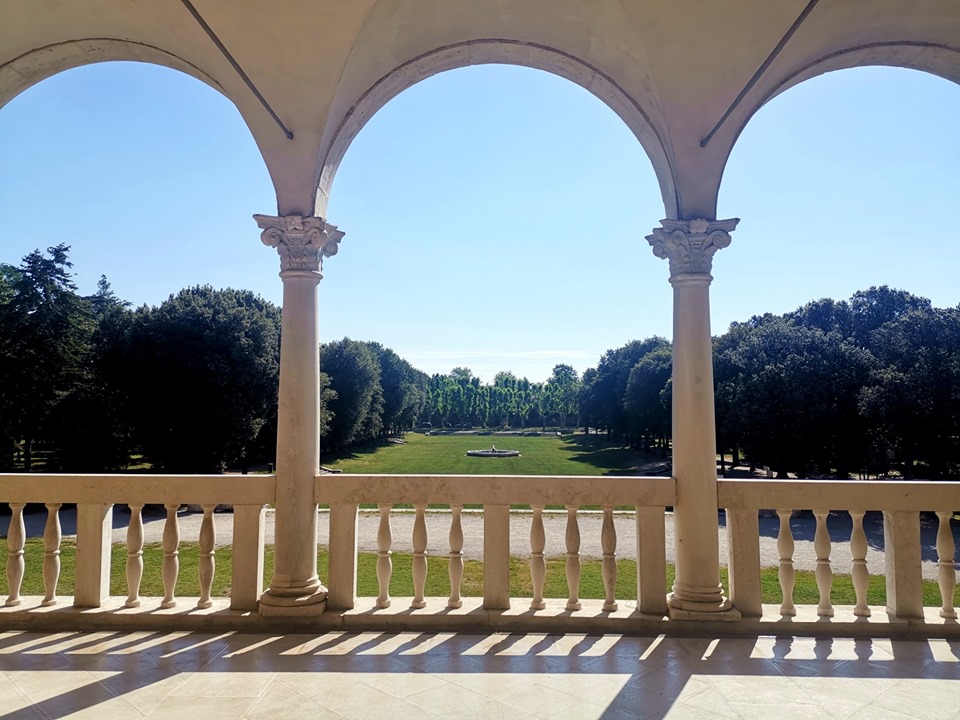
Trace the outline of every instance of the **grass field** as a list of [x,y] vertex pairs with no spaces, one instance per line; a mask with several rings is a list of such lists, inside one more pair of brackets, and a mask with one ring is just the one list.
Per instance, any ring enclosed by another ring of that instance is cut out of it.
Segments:
[[[180,571],[177,587],[177,596],[195,597],[199,595],[198,570],[198,547],[196,543],[182,543],[180,547]],[[25,552],[27,570],[21,590],[21,595],[43,595],[42,567],[43,545],[41,538],[27,540]],[[162,597],[162,550],[158,544],[144,546],[144,571],[140,595],[147,597]],[[390,595],[398,597],[411,597],[413,593],[411,568],[412,556],[406,553],[394,553]],[[429,557],[426,595],[430,597],[447,597],[450,591],[446,557]],[[358,564],[358,596],[371,597],[378,595],[375,553],[360,553]],[[604,597],[600,560],[583,561],[580,594],[584,599],[600,599]],[[564,558],[553,558],[548,560],[544,596],[554,598],[567,597]],[[75,572],[75,542],[71,539],[64,539],[61,551],[62,569],[58,592],[62,597],[73,593]],[[217,549],[213,596],[229,597],[232,554],[229,547]],[[511,596],[517,598],[532,597],[528,559],[511,557]],[[631,560],[619,560],[616,590],[617,600],[636,599],[636,563]],[[483,596],[483,562],[466,559],[461,595],[468,597]],[[115,545],[112,554],[111,595],[126,596],[125,566],[127,549],[122,545]],[[814,573],[798,570],[794,597],[796,604],[817,604],[819,597]],[[831,599],[836,605],[854,605],[856,600],[850,575],[835,575]],[[762,597],[764,603],[780,603],[782,599],[776,568],[766,568],[761,573]],[[872,576],[868,592],[868,604],[876,606],[885,604],[884,577]],[[924,604],[931,607],[941,605],[937,582],[924,580],[923,585]],[[273,570],[273,546],[266,546],[265,577],[269,580]],[[320,549],[318,571],[321,578],[327,577],[327,553]],[[674,567],[668,564],[664,590],[668,591],[674,580]],[[0,596],[6,596],[8,591],[5,575],[0,574]],[[728,589],[726,568],[721,568],[721,578],[724,588]],[[960,606],[960,586],[953,601]],[[5,541],[0,549],[5,554]]]
[[[481,434],[463,435],[457,434],[429,435],[407,432],[404,445],[386,443],[361,449],[352,449],[339,454],[322,458],[323,465],[346,473],[399,474],[486,474],[509,475],[577,475],[668,474],[665,462],[632,450],[615,446],[596,436],[547,434],[540,436],[524,436]],[[519,450],[521,457],[501,458],[467,457],[467,450],[488,449],[494,444],[500,449]]]

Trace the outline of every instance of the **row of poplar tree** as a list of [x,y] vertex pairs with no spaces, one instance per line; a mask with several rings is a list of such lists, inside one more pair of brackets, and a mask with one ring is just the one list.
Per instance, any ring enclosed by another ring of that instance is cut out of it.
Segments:
[[[272,461],[275,449],[280,327],[280,309],[248,291],[187,288],[155,307],[132,308],[114,295],[104,278],[92,297],[77,294],[65,245],[27,255],[18,266],[0,264],[0,470],[114,471],[141,466],[169,472],[214,472]],[[714,341],[718,448],[738,461],[800,475],[899,472],[905,476],[948,477],[960,473],[960,308],[935,309],[928,300],[882,286],[857,293],[847,301],[821,300],[784,315],[763,315],[734,325]],[[466,367],[430,377],[378,343],[345,339],[320,346],[322,447],[329,452],[415,427],[562,428],[579,425],[624,444],[667,451],[670,443],[671,349],[667,340],[653,337],[610,350],[581,377],[569,365],[557,365],[546,383],[534,383],[504,370],[486,385]]]

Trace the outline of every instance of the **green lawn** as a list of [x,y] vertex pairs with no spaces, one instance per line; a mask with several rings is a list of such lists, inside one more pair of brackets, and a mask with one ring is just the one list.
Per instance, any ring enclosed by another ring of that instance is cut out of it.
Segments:
[[[197,566],[198,548],[197,543],[182,543],[180,547],[180,572],[177,588],[178,596],[195,597],[199,595]],[[43,595],[42,567],[43,539],[33,538],[26,542],[25,554],[27,570],[21,591],[22,595]],[[162,597],[164,593],[161,579],[162,551],[158,544],[144,546],[144,572],[140,595],[148,597]],[[410,598],[413,594],[410,553],[394,553],[391,595]],[[447,597],[450,591],[446,557],[429,557],[426,596]],[[582,562],[580,597],[587,599],[604,598],[600,560]],[[358,595],[369,597],[378,595],[375,553],[359,553]],[[75,568],[75,542],[66,538],[62,544],[61,560],[62,572],[57,594],[68,597],[73,592]],[[562,598],[567,596],[564,558],[548,559],[545,589],[545,597]],[[532,597],[528,559],[511,557],[511,597]],[[231,548],[217,549],[213,596],[230,596]],[[636,598],[636,563],[632,560],[619,560],[616,599],[627,600]],[[125,576],[126,548],[122,545],[115,545],[112,554],[111,594],[119,597],[127,594]],[[482,596],[483,580],[483,562],[466,559],[462,590],[464,597]],[[794,599],[797,604],[817,604],[819,597],[814,574],[808,571],[798,571]],[[854,605],[856,601],[850,575],[835,575],[831,599],[836,605]],[[775,568],[766,568],[761,573],[763,603],[780,603],[782,598]],[[868,592],[868,604],[881,606],[885,604],[884,577],[872,576]],[[923,584],[924,605],[940,606],[938,583],[925,580]],[[265,577],[269,580],[273,567],[273,546],[266,546]],[[319,576],[326,579],[328,557],[321,548],[318,565]],[[669,590],[674,578],[674,567],[668,564],[664,590]],[[0,598],[8,593],[5,574],[0,574]],[[728,588],[726,568],[720,568],[723,587]],[[6,555],[6,541],[0,544],[0,554]],[[953,601],[960,606],[960,586]]]
[[[322,457],[325,466],[348,473],[367,474],[486,474],[509,475],[609,475],[652,474],[651,470],[665,464],[635,451],[612,445],[595,436],[546,434],[541,436],[513,436],[486,434],[472,435],[426,435],[408,432],[403,437],[407,444],[385,443],[367,448],[351,449],[339,454]],[[493,443],[500,449],[518,450],[522,456],[507,458],[466,457],[467,450],[489,449]]]

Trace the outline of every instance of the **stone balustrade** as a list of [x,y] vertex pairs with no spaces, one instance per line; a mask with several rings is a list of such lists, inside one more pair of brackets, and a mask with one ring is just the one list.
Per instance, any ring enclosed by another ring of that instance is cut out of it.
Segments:
[[[338,475],[315,476],[313,501],[329,506],[330,533],[327,612],[308,621],[317,627],[445,627],[458,618],[470,620],[464,627],[503,627],[536,629],[538,618],[549,618],[551,631],[669,631],[670,627],[694,628],[711,622],[667,618],[664,510],[677,504],[673,478],[408,475]],[[268,619],[256,614],[264,582],[264,506],[275,502],[275,476],[0,475],[0,501],[9,503],[12,514],[6,542],[8,595],[0,610],[0,628],[86,629],[94,616],[96,627],[176,627],[191,620],[220,623],[217,627],[282,627],[296,620]],[[781,626],[795,632],[876,633],[921,632],[957,636],[955,545],[949,522],[960,503],[960,483],[757,480],[717,480],[718,505],[726,514],[730,599],[742,620],[725,624],[728,632],[772,632]],[[818,604],[795,604],[794,536],[790,521],[794,509],[812,509],[816,523],[813,541]],[[181,537],[178,509],[188,503],[202,507],[198,546],[199,598],[176,598]],[[428,540],[425,516],[429,505],[450,509],[444,551],[451,591],[445,599],[426,596]],[[47,512],[42,541],[43,597],[21,598],[25,541],[24,508],[27,503],[45,504]],[[581,599],[581,511],[584,506],[599,508],[603,601]],[[396,505],[413,507],[411,598],[390,597],[394,532],[390,519]],[[376,534],[378,595],[368,601],[357,597],[358,515],[361,506],[378,507],[379,523]],[[143,507],[148,504],[165,507],[162,541],[162,597],[143,598],[140,588],[144,570]],[[772,507],[780,519],[777,540],[781,605],[762,604],[758,510]],[[483,508],[483,596],[476,599],[463,597],[464,557],[463,510],[468,506]],[[887,612],[868,606],[868,544],[863,521],[866,511],[883,512]],[[510,506],[528,507],[530,598],[510,596]],[[219,504],[234,505],[232,581],[229,602],[212,597],[218,528],[214,508]],[[939,522],[936,538],[937,576],[942,602],[937,610],[922,607],[920,512],[934,512]],[[118,502],[131,507],[125,546],[125,595],[109,598],[112,512]],[[58,596],[62,534],[61,507],[77,505],[75,590],[72,600]],[[849,552],[856,605],[835,607],[831,600],[835,558]],[[568,594],[563,601],[544,599],[547,557],[562,557]],[[616,597],[618,557],[637,558],[637,599]],[[615,508],[635,509],[636,548],[622,548],[613,519]],[[556,547],[547,545],[543,517],[548,505],[565,511],[565,534]],[[829,531],[839,512],[850,513],[850,546],[832,543]]]
[[389,516],[393,505],[413,505],[416,515],[413,530],[413,597],[411,608],[424,608],[423,590],[427,571],[425,552],[427,540],[424,512],[428,504],[444,505],[451,510],[449,573],[452,591],[446,606],[458,609],[462,604],[460,584],[463,575],[461,511],[465,505],[483,506],[484,610],[506,610],[510,608],[510,505],[530,506],[533,514],[530,535],[530,574],[534,597],[529,602],[530,611],[544,610],[545,540],[542,515],[545,505],[565,506],[567,515],[564,553],[568,596],[565,607],[569,612],[582,609],[579,594],[581,574],[578,510],[581,506],[600,506],[604,512],[601,539],[603,550],[602,574],[606,597],[603,608],[610,613],[619,608],[615,597],[617,542],[612,509],[624,506],[636,508],[638,565],[637,582],[638,609],[644,614],[662,616],[666,610],[664,589],[666,581],[664,510],[676,502],[674,480],[662,477],[574,477],[414,475],[321,475],[316,478],[315,501],[331,505],[329,608],[348,611],[356,605],[357,515],[360,505],[377,503],[380,514],[377,569],[379,591],[376,608],[390,608],[389,586],[392,575],[392,530]]
[[187,503],[201,505],[204,514],[199,535],[198,567],[200,595],[195,604],[200,610],[213,606],[211,593],[215,567],[216,526],[213,511],[218,504],[232,504],[234,511],[230,609],[245,611],[255,610],[263,586],[264,506],[274,501],[275,481],[274,476],[36,475],[3,475],[0,481],[0,501],[9,502],[12,515],[8,531],[6,576],[9,591],[4,607],[18,607],[21,603],[20,590],[25,571],[24,550],[25,543],[24,510],[26,503],[44,503],[48,513],[43,537],[44,553],[42,573],[45,591],[41,605],[49,608],[58,604],[57,587],[60,578],[61,506],[67,504],[77,504],[75,589],[72,604],[75,608],[100,608],[109,598],[114,504],[128,504],[131,514],[126,535],[126,574],[127,595],[122,605],[126,609],[141,608],[140,586],[143,573],[143,507],[148,504],[162,505],[166,511],[162,545],[162,575],[164,597],[158,601],[156,609],[170,610],[180,605],[174,593],[179,575],[179,508]]
[[833,575],[830,559],[833,549],[827,525],[831,511],[848,511],[852,527],[849,550],[852,562],[852,582],[857,596],[853,614],[860,619],[872,616],[867,601],[869,578],[866,561],[868,546],[862,522],[866,511],[883,511],[887,613],[896,621],[922,621],[925,616],[922,593],[920,511],[935,512],[939,523],[937,536],[938,578],[942,604],[938,616],[951,622],[957,618],[953,595],[956,587],[955,550],[950,521],[955,509],[960,508],[960,482],[800,480],[718,480],[718,504],[726,509],[729,555],[730,592],[734,605],[745,618],[760,618],[764,613],[761,601],[758,509],[775,508],[780,523],[777,545],[780,557],[778,574],[783,600],[777,612],[783,618],[792,618],[798,613],[794,600],[795,573],[793,559],[795,544],[790,522],[794,509],[812,509],[816,522],[814,545],[816,556],[815,577],[820,597],[815,613],[823,620],[836,615],[831,599]]

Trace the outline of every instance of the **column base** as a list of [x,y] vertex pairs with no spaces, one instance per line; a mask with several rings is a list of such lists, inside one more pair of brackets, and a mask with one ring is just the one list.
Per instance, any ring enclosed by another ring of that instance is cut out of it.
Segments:
[[738,621],[742,619],[741,613],[733,607],[731,600],[723,596],[721,586],[713,589],[699,591],[686,588],[680,588],[675,585],[674,591],[667,596],[667,614],[670,619],[683,620]]
[[258,607],[259,614],[264,617],[314,617],[322,615],[326,611],[327,599],[327,589],[322,586],[310,594],[300,595],[273,595],[269,589],[261,595]]

